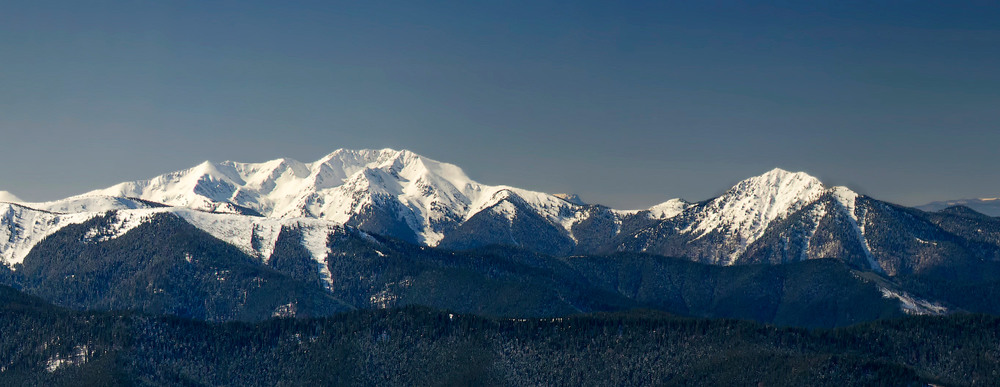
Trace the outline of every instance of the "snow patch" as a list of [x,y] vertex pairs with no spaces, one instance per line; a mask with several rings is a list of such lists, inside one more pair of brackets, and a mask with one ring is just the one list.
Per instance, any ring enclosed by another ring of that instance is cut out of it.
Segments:
[[829,190],[836,201],[848,215],[853,229],[862,245],[870,268],[877,272],[884,272],[883,268],[879,265],[874,256],[866,235],[865,228],[867,216],[867,210],[860,208],[861,215],[858,214],[859,210],[856,203],[859,194],[843,186],[837,186]]
[[326,289],[331,291],[333,284],[333,278],[326,261],[330,251],[328,242],[330,234],[335,232],[341,227],[325,222],[318,222],[314,220],[309,220],[303,219],[298,221],[297,227],[302,231],[303,244],[316,262],[321,279]]
[[901,309],[904,313],[914,315],[942,315],[948,312],[947,308],[938,304],[922,299],[916,298],[905,292],[900,291],[898,292],[879,286],[883,298],[899,300]]
[[179,208],[169,210],[189,223],[215,237],[238,248],[248,254],[260,258],[266,262],[271,256],[282,226],[282,220],[233,214],[210,213]]
[[369,300],[372,306],[381,309],[389,308],[394,306],[398,300],[399,296],[392,289],[396,287],[403,288],[408,288],[413,285],[413,281],[411,277],[406,277],[398,282],[391,282],[384,285],[383,289],[371,296]]
[[919,243],[926,244],[930,244],[936,246],[938,243],[934,241],[927,241],[920,238],[916,238],[915,236],[915,238]]
[[681,199],[672,199],[649,208],[649,217],[653,219],[667,219],[675,217],[691,206],[691,204]]
[[90,212],[63,214],[48,212],[13,204],[0,204],[0,260],[9,267],[22,262],[34,246],[46,237],[71,224],[81,224],[99,216],[107,216],[112,217],[107,225],[92,228],[85,233],[84,240],[93,243],[104,242],[118,238],[147,221],[155,214],[169,212],[183,212],[191,210],[164,208],[156,208],[114,211],[110,212]]
[[845,209],[850,217],[857,223],[858,219],[855,212],[856,208],[856,202],[859,195],[846,187],[841,186],[837,186],[830,189],[830,192],[837,202],[841,204]]
[[[0,260],[9,267],[22,262],[36,244],[46,237],[71,224],[80,224],[105,214],[114,217],[106,227],[87,230],[85,240],[92,242],[103,242],[118,238],[147,221],[155,214],[168,213],[177,216],[214,237],[266,262],[273,252],[276,241],[283,226],[303,227],[307,235],[317,229],[320,234],[342,227],[337,223],[313,219],[275,219],[233,214],[210,213],[183,208],[169,207],[114,211],[109,213],[91,212],[68,214],[59,214],[42,211],[15,204],[0,203]],[[307,245],[315,260],[322,261],[326,257],[324,233],[322,241]]]
[[80,365],[87,362],[89,355],[88,346],[86,345],[74,347],[73,351],[70,355],[61,356],[57,354],[50,358],[46,362],[46,371],[50,373],[54,372],[59,369],[68,366]]
[[808,256],[808,252],[811,246],[812,239],[815,235],[819,228],[821,220],[829,213],[829,209],[825,206],[817,206],[810,214],[814,223],[813,227],[805,237],[805,243],[799,259],[804,261]]
[[287,304],[277,306],[272,314],[272,317],[287,318],[294,318],[297,314],[297,302],[291,302]]
[[132,211],[130,212],[110,212],[106,215],[112,217],[113,221],[105,227],[94,227],[87,231],[84,236],[84,240],[91,243],[103,242],[121,237],[136,227],[147,221],[153,212],[141,211]]
[[491,212],[508,220],[509,224],[512,224],[514,219],[517,215],[517,207],[513,204],[507,201],[503,201],[492,206],[490,209]]

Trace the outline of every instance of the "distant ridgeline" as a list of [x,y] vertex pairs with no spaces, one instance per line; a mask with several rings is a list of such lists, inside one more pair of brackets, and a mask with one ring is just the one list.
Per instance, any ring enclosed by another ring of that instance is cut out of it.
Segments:
[[311,164],[285,159],[262,163],[206,162],[193,168],[43,204],[22,201],[8,194],[0,205],[0,282],[60,306],[82,310],[131,310],[213,321],[257,321],[277,316],[320,317],[358,309],[379,309],[418,305],[493,318],[554,318],[586,313],[647,309],[694,317],[743,319],[786,326],[834,327],[908,315],[965,312],[1000,314],[1000,220],[959,206],[930,213],[875,200],[842,187],[827,187],[810,175],[776,169],[741,182],[716,198],[693,204],[676,198],[645,210],[624,211],[586,203],[574,195],[540,193],[506,186],[486,186],[469,179],[459,168],[408,151],[382,150],[339,150]]

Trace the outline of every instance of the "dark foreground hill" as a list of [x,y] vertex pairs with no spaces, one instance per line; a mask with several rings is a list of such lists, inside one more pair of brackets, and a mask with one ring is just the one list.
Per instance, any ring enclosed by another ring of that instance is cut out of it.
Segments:
[[7,287],[0,287],[0,385],[581,385],[865,385],[995,385],[1000,378],[1000,318],[975,315],[894,319],[829,330],[778,328],[751,322],[678,318],[656,312],[632,312],[582,315],[556,319],[490,319],[417,307],[349,312],[326,318],[300,319],[274,319],[256,323],[219,323],[118,312],[79,312],[58,308]]

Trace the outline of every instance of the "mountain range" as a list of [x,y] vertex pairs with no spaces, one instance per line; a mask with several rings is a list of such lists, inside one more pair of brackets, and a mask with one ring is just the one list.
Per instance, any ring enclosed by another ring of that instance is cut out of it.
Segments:
[[937,201],[914,207],[926,211],[939,211],[951,207],[958,206],[962,206],[970,208],[978,212],[991,216],[996,217],[1000,216],[1000,198],[977,198],[975,199],[968,199]]
[[[1000,312],[996,302],[973,299],[967,291],[999,295],[1000,220],[960,206],[929,212],[877,200],[843,187],[829,187],[806,173],[775,169],[742,181],[718,197],[694,203],[674,198],[645,210],[620,210],[584,202],[572,194],[551,194],[473,181],[458,167],[403,150],[340,150],[309,164],[285,158],[261,163],[211,162],[145,180],[129,182],[52,202],[26,202],[6,193],[0,196],[0,251],[4,282],[63,305],[81,308],[137,308],[210,319],[252,319],[276,314],[321,315],[341,310],[417,303],[496,315],[547,315],[653,306],[669,311],[704,316],[727,316],[798,325],[841,325],[858,321],[843,316],[862,314],[850,308],[827,317],[839,322],[806,322],[804,314],[778,318],[792,297],[785,289],[796,281],[816,280],[812,287],[800,284],[807,293],[841,284],[842,295],[799,302],[805,311],[825,302],[846,302],[856,289],[865,306],[891,299],[897,312],[934,314],[954,310]],[[721,285],[720,279],[756,276],[748,285],[760,291],[756,299]],[[145,283],[113,283],[104,293],[83,297],[84,291],[111,277],[120,281],[143,272]],[[522,297],[518,303],[487,305],[499,293]],[[862,319],[882,317],[881,305]],[[272,289],[256,297],[246,289]],[[82,285],[73,282],[88,276],[94,282]],[[139,264],[128,252],[143,252]],[[678,270],[699,274],[676,277]],[[737,300],[750,306],[725,306]],[[622,262],[649,269],[640,272]]]

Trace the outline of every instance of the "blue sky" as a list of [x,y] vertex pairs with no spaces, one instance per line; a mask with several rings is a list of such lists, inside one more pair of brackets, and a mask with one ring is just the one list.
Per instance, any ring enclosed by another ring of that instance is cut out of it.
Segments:
[[703,201],[741,179],[777,167],[808,172],[831,184],[844,184],[880,199],[913,205],[933,200],[1000,195],[1000,4],[995,2],[893,1],[684,2],[490,1],[477,2],[185,1],[4,1],[0,11],[0,187],[28,200],[53,199],[194,165],[203,160],[263,161],[284,156],[310,162],[338,148],[404,148],[463,167],[472,178],[487,184],[505,184],[549,192],[577,192],[586,200],[624,208],[644,207],[675,197]]

